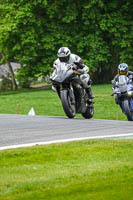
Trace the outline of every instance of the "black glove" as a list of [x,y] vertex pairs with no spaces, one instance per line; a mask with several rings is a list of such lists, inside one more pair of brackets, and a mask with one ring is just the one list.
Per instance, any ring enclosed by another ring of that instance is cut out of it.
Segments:
[[83,69],[85,65],[84,64],[83,62],[74,62],[75,66],[76,64],[79,69]]
[[73,65],[72,64],[72,69],[75,70],[77,70],[77,66]]

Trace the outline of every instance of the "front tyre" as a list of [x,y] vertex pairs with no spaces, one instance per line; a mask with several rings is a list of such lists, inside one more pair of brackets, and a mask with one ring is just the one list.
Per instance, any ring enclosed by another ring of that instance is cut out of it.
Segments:
[[128,121],[133,121],[133,112],[130,111],[130,107],[129,102],[128,100],[124,100],[123,103],[124,110],[127,117]]
[[69,91],[67,90],[62,90],[61,93],[61,100],[63,108],[65,113],[68,117],[69,118],[74,118],[76,112],[75,105],[71,103],[71,99],[69,93]]
[[94,104],[92,102],[91,105],[88,106],[85,113],[82,113],[82,116],[87,119],[89,119],[93,117],[94,113]]

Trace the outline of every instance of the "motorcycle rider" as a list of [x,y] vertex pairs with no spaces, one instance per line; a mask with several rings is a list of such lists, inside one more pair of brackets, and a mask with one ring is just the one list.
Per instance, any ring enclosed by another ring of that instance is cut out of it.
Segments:
[[[117,69],[118,73],[114,78],[112,81],[111,81],[114,86],[113,88],[117,85],[118,77],[121,75],[127,75],[128,78],[132,81],[133,81],[133,72],[132,71],[128,71],[128,65],[126,63],[122,63],[120,64],[119,64]],[[116,95],[115,100],[116,104],[120,104],[119,103],[117,96]],[[115,93],[112,93],[112,97],[113,95]]]
[[120,64],[119,64],[117,69],[118,73],[111,82],[114,84],[116,84],[116,83],[118,80],[119,75],[128,75],[126,76],[130,79],[133,79],[133,72],[132,71],[128,71],[128,65],[126,63],[122,63]]
[[[95,97],[93,93],[92,94],[91,85],[91,81],[90,77],[88,73],[89,70],[88,67],[87,67],[79,56],[75,54],[72,54],[69,48],[67,47],[61,47],[58,51],[57,56],[59,57],[54,61],[53,66],[53,67],[56,72],[56,68],[58,68],[59,67],[61,62],[68,63],[66,64],[71,64],[75,65],[73,67],[75,70],[82,69],[82,73],[84,73],[80,75],[80,78],[83,83],[85,83],[86,87],[86,91],[88,95],[89,98],[92,99]],[[82,94],[81,95],[82,97]]]

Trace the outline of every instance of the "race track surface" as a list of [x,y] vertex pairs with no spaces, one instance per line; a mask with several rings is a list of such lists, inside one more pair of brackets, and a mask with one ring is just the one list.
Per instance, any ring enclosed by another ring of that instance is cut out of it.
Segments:
[[124,121],[110,120],[88,119],[78,118],[70,119],[63,117],[37,116],[19,115],[15,115],[1,114],[0,117],[0,148],[7,146],[26,144],[33,143],[46,142],[58,140],[63,140],[77,138],[104,136],[109,136],[114,135],[119,136],[120,134],[124,136],[126,134],[133,135],[133,122]]

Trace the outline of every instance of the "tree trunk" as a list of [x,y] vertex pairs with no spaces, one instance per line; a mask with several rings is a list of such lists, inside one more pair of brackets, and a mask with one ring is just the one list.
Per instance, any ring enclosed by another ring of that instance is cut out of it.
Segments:
[[13,90],[16,90],[17,89],[17,85],[16,81],[14,77],[14,73],[12,67],[12,66],[9,60],[7,60],[7,64],[11,75],[12,81]]

